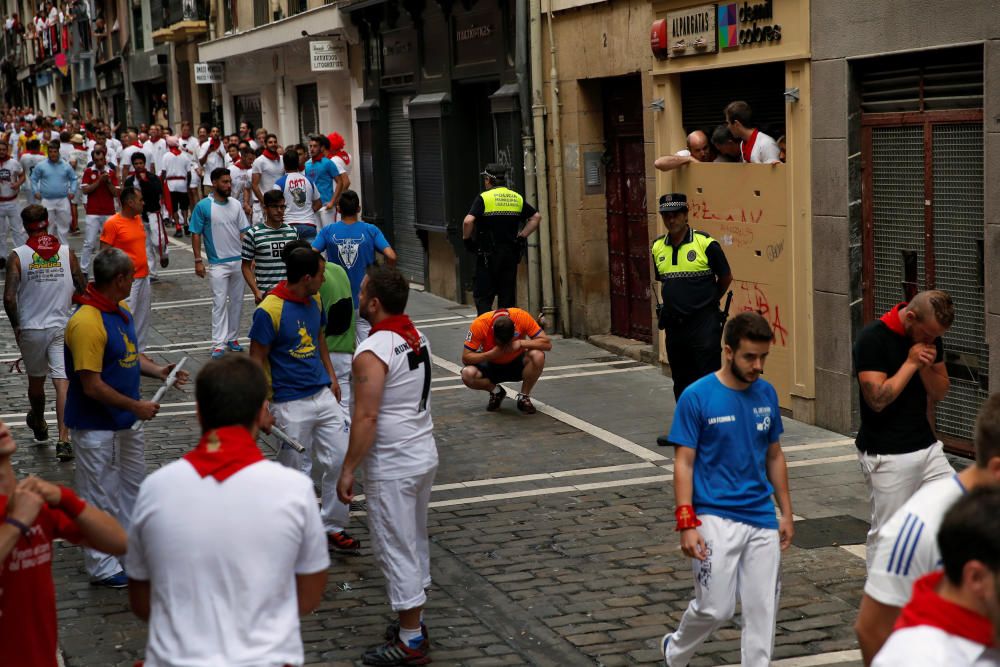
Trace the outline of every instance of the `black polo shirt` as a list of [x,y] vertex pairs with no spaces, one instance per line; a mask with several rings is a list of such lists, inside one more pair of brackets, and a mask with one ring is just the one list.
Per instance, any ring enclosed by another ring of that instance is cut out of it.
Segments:
[[[861,423],[856,442],[858,448],[867,454],[903,454],[923,449],[934,443],[937,439],[927,417],[927,392],[918,372],[912,378],[897,398],[880,412],[876,412],[867,404],[859,383]],[[907,337],[893,332],[881,320],[876,320],[862,329],[858,336],[853,349],[855,372],[874,371],[885,373],[889,377],[895,375],[906,360],[913,342]],[[937,352],[935,363],[943,360],[943,341],[939,338],[935,340]]]

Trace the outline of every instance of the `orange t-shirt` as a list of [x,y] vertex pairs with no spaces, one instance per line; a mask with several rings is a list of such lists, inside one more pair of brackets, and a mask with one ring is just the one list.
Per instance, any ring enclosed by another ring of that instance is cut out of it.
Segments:
[[134,267],[134,278],[140,279],[148,276],[149,271],[147,262],[146,245],[146,236],[141,217],[128,218],[119,213],[112,216],[105,221],[101,235],[100,241],[122,250],[132,259]]
[[[466,339],[465,348],[473,352],[481,353],[491,350],[496,346],[493,330],[493,321],[497,316],[505,313],[509,315],[515,326],[514,339],[523,338],[534,338],[540,333],[542,329],[529,313],[519,308],[510,308],[487,312],[476,318],[471,324]],[[491,361],[495,364],[505,364],[517,359],[523,352],[513,351]]]

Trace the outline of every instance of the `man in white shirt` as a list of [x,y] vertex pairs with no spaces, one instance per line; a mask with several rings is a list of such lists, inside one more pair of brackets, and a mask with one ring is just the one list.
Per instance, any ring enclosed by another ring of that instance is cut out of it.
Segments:
[[231,357],[204,365],[196,380],[195,393],[202,436],[198,445],[185,456],[151,474],[140,487],[133,514],[125,565],[129,580],[129,597],[132,611],[150,623],[145,658],[147,665],[303,665],[304,656],[299,617],[314,611],[323,597],[330,560],[311,480],[298,471],[264,459],[254,441],[261,429],[268,430],[273,422],[266,405],[267,385],[263,370],[247,357]]
[[773,138],[759,130],[753,122],[752,111],[748,103],[744,101],[733,101],[724,110],[726,124],[734,137],[741,141],[741,149],[742,161],[746,163],[759,163],[768,164],[780,162],[780,149]]
[[915,583],[911,600],[903,609],[894,631],[872,663],[873,667],[995,667],[1000,664],[1000,652],[995,648],[996,628],[1000,620],[1000,488],[978,488],[962,497],[947,511],[937,537],[943,569],[927,574]]
[[197,160],[199,156],[200,141],[192,133],[192,125],[191,121],[185,120],[181,124],[179,143],[179,148],[190,155],[193,159]]
[[241,203],[249,221],[252,217],[252,208],[251,171],[253,162],[257,157],[253,149],[246,144],[238,159],[229,165],[229,169],[232,179],[232,197]]
[[26,237],[18,215],[20,208],[17,200],[21,187],[26,179],[21,164],[10,156],[10,146],[5,142],[0,142],[0,270],[5,269],[7,252],[7,237],[9,231],[13,247],[23,244]]
[[977,419],[974,438],[976,462],[953,477],[928,484],[916,492],[889,520],[879,535],[869,560],[870,565],[855,629],[864,660],[868,664],[889,637],[902,609],[911,598],[914,584],[918,579],[939,567],[941,555],[936,538],[946,512],[960,498],[975,488],[983,486],[1000,487],[1000,394],[993,394],[984,402]]
[[165,139],[161,135],[161,130],[159,125],[153,124],[149,130],[149,140],[144,143],[142,147],[143,151],[147,157],[147,168],[151,173],[158,174],[161,170],[163,157],[167,150],[167,144]]
[[374,555],[386,580],[390,608],[399,615],[386,631],[386,643],[371,649],[363,657],[364,663],[380,665],[425,664],[429,648],[427,630],[421,616],[427,598],[425,590],[431,583],[427,517],[428,506],[438,462],[430,404],[431,354],[428,342],[404,313],[410,284],[396,268],[378,264],[370,268],[361,285],[359,314],[373,324],[369,337],[358,345],[352,366],[355,405],[348,450],[337,486],[339,500],[348,504],[354,497],[355,470],[364,463],[365,494]]
[[261,155],[254,160],[251,171],[251,184],[254,197],[253,208],[253,220],[255,224],[263,220],[263,212],[261,206],[263,198],[263,193],[273,188],[274,184],[285,172],[281,157],[278,153],[278,138],[272,133],[266,135],[265,147]]
[[311,242],[317,236],[317,213],[322,205],[318,190],[301,169],[298,153],[287,150],[282,157],[285,173],[277,179],[272,189],[278,190],[283,193],[286,205],[285,223],[295,229],[300,239]]
[[219,128],[213,127],[207,140],[200,145],[198,157],[203,173],[203,184],[205,175],[210,176],[217,169],[226,167],[228,162],[228,158],[223,144],[221,140]]
[[165,183],[170,193],[171,203],[171,218],[175,228],[174,236],[178,238],[183,236],[186,231],[190,235],[188,227],[188,214],[190,207],[188,179],[192,160],[190,154],[180,149],[178,137],[168,137],[167,142],[168,150],[161,160],[160,177],[161,182]]
[[138,141],[138,137],[135,131],[130,129],[125,134],[125,146],[119,154],[119,163],[120,169],[119,182],[123,182],[132,173],[132,165],[131,158],[134,153],[143,150],[143,145]]

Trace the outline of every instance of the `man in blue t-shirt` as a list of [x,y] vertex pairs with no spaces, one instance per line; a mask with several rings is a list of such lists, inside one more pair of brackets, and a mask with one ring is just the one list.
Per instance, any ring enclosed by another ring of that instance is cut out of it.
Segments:
[[[376,252],[381,253],[390,267],[395,265],[397,257],[379,228],[374,225],[359,220],[360,202],[357,193],[351,190],[344,190],[338,204],[341,220],[322,229],[313,243],[313,249],[326,253],[327,260],[338,264],[344,268],[350,279],[355,310],[358,308],[360,287],[369,266],[375,263]],[[357,337],[358,344],[367,337],[371,324],[359,315],[356,319]]]
[[310,138],[309,147],[310,159],[305,162],[305,175],[314,185],[318,191],[321,199],[322,205],[318,212],[320,219],[320,228],[324,227],[335,222],[337,201],[336,195],[335,181],[341,172],[333,161],[326,157],[326,153],[329,148],[329,140],[320,134]]
[[[783,429],[776,392],[767,381],[760,379],[774,334],[765,319],[757,313],[743,312],[731,319],[724,330],[724,367],[688,386],[679,398],[668,440],[675,446],[674,479],[676,530],[681,533],[681,550],[691,558],[695,577],[695,595],[675,631],[664,636],[660,645],[668,667],[684,667],[708,636],[732,617],[738,595],[742,605],[743,628],[741,646],[744,666],[769,666],[774,641],[781,550],[789,547],[794,531],[786,464],[779,440]],[[782,514],[780,520],[776,517],[771,495],[775,496]]]

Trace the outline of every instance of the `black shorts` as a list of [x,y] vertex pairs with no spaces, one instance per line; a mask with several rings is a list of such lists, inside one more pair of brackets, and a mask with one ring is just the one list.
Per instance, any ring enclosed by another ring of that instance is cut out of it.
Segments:
[[523,380],[524,353],[512,361],[504,364],[497,364],[490,362],[477,363],[476,366],[484,376],[491,382],[495,384],[505,382],[515,382]]
[[170,194],[174,209],[188,211],[190,206],[189,193],[187,192],[175,192],[171,191]]

